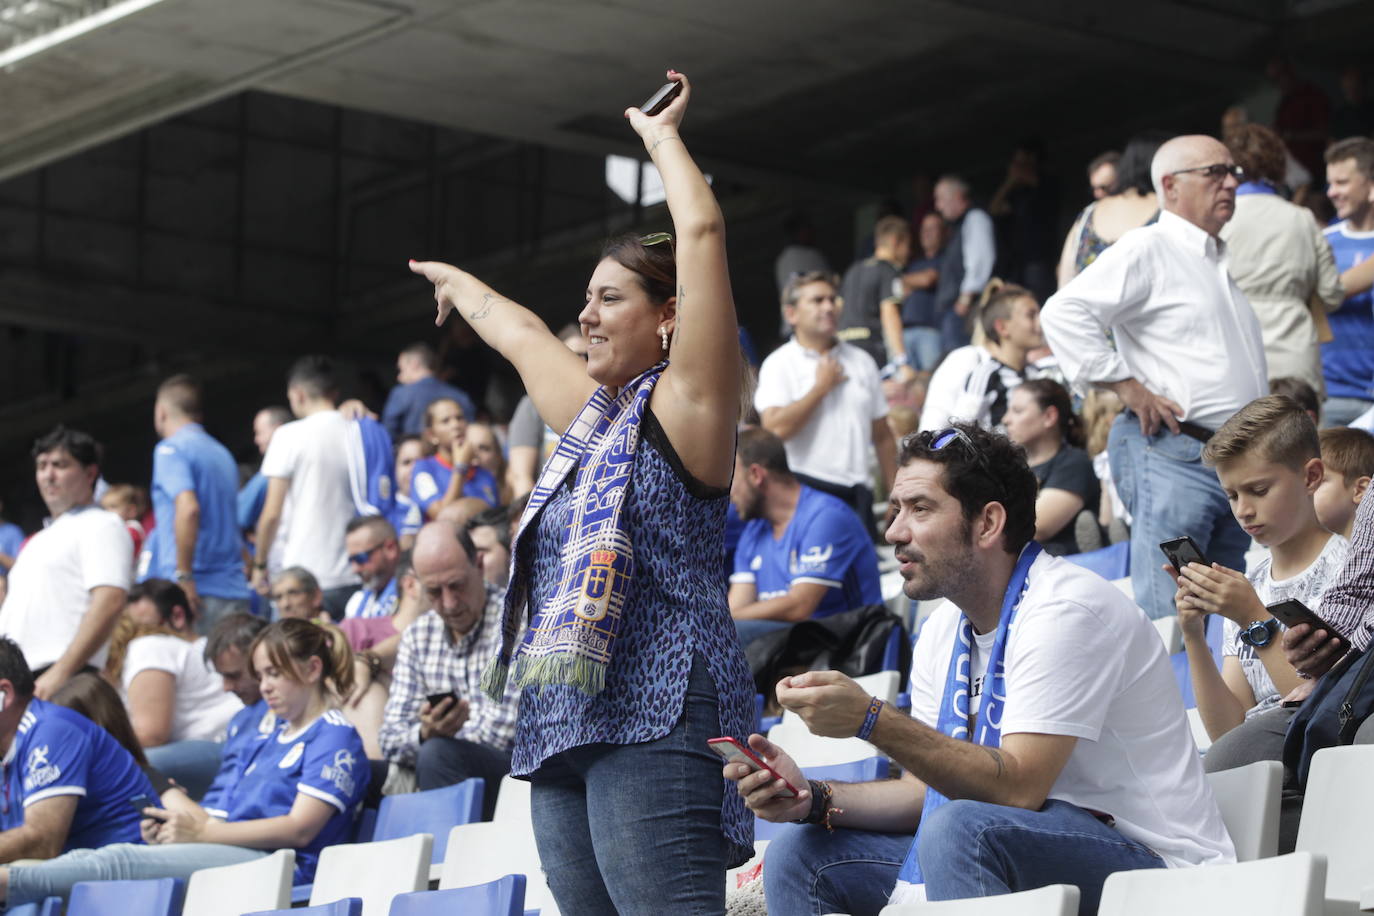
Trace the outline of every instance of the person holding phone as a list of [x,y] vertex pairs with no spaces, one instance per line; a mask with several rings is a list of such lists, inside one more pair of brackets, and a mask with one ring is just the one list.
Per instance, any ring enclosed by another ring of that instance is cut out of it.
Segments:
[[336,707],[352,685],[352,657],[339,630],[300,619],[284,619],[268,626],[253,640],[250,659],[265,701],[277,718],[270,733],[259,735],[225,763],[230,768],[194,810],[144,809],[141,830],[143,844],[119,843],[98,849],[78,849],[41,864],[0,867],[0,894],[10,908],[51,896],[67,897],[74,883],[89,880],[185,877],[200,869],[251,861],[282,847],[296,849],[295,884],[310,883],[322,848],[346,841],[371,779],[360,737]]
[[684,74],[668,71],[683,90],[661,113],[624,112],[663,178],[674,231],[610,239],[589,281],[579,323],[589,346],[584,364],[537,317],[461,269],[432,261],[411,266],[434,284],[440,322],[455,310],[517,369],[541,417],[565,432],[527,503],[515,544],[500,650],[485,680],[493,696],[510,680],[522,687],[512,766],[513,775],[531,780],[536,839],[551,889],[564,916],[617,912],[723,912],[726,870],[752,853],[752,821],[737,794],[725,792],[708,738],[746,735],[752,718],[752,684],[718,578],[743,376],[720,207],[678,132],[693,92]]
[[[1181,570],[1166,566],[1179,585],[1175,596],[1197,707],[1213,744],[1206,754],[1208,771],[1227,769],[1261,759],[1279,759],[1291,709],[1280,708],[1281,699],[1302,682],[1298,673],[1284,658],[1280,642],[1282,623],[1265,607],[1293,598],[1319,614],[1323,592],[1345,563],[1349,543],[1320,525],[1313,499],[1324,475],[1317,429],[1308,414],[1291,398],[1270,395],[1251,402],[1221,427],[1202,452],[1204,463],[1214,467],[1238,524],[1269,552],[1245,574],[1218,564],[1185,563]],[[1218,673],[1205,637],[1205,617],[1215,613],[1224,619],[1223,664]]]

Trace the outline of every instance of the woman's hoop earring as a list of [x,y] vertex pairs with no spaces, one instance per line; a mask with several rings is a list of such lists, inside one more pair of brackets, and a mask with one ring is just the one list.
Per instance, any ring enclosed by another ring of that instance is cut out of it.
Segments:
[[662,348],[664,352],[667,352],[669,348],[669,333],[665,325],[660,328],[660,336],[662,344]]

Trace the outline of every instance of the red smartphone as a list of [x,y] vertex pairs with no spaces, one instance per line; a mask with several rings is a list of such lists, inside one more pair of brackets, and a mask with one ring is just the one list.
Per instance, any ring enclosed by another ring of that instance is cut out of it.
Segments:
[[[766,770],[775,779],[783,779],[780,775],[770,767],[754,752],[732,737],[708,738],[708,746],[727,763],[743,763],[753,771]],[[780,791],[777,797],[788,798],[796,798],[799,794],[798,790],[789,782],[784,779],[785,788]]]
[[661,112],[680,94],[682,87],[681,82],[670,82],[665,84],[640,106],[640,110],[646,115],[653,116]]

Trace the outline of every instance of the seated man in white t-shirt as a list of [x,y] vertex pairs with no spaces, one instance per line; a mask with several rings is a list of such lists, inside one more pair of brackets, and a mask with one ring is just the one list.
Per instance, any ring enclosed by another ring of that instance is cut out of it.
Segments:
[[223,688],[223,681],[205,658],[206,637],[197,635],[187,596],[181,587],[167,580],[153,578],[132,587],[126,612],[134,635],[127,642],[117,675],[134,731],[151,765],[184,787],[193,799],[200,800],[220,767],[222,745],[229,722],[243,707],[241,699]]
[[28,541],[9,573],[9,590],[0,613],[0,633],[16,641],[37,678],[33,694],[44,701],[72,677],[89,666],[98,667],[105,663],[109,638],[125,602],[133,571],[133,544],[120,517],[96,506],[92,498],[100,470],[100,445],[88,434],[60,426],[34,443],[35,479],[52,521]]
[[910,716],[865,694],[852,680],[834,671],[812,671],[780,681],[777,698],[820,736],[865,738],[903,767],[902,779],[863,784],[808,783],[785,750],[754,734],[749,743],[784,779],[801,789],[798,798],[778,798],[779,783],[738,763],[724,767],[755,814],[773,822],[801,821],[772,840],[763,871],[770,912],[874,914],[889,902],[978,897],[1067,882],[1081,888],[1081,913],[1095,913],[1103,882],[1113,871],[1232,862],[1235,854],[1193,744],[1169,658],[1145,614],[1100,577],[1046,554],[1033,542],[1036,483],[1022,452],[1002,436],[965,424],[954,429],[914,434],[902,443],[886,538],[894,544],[909,598],[950,600],[923,627],[912,665]]

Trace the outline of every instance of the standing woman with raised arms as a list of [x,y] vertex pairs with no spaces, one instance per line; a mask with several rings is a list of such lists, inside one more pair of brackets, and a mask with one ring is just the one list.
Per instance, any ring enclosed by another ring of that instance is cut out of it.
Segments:
[[534,825],[542,864],[562,914],[722,913],[725,870],[751,854],[752,821],[735,793],[725,791],[720,765],[705,743],[720,734],[744,738],[751,726],[753,685],[729,615],[719,569],[741,389],[741,368],[721,209],[677,133],[692,94],[685,75],[669,70],[682,92],[658,115],[624,112],[662,176],[674,232],[611,239],[592,275],[578,320],[589,347],[585,364],[534,315],[457,268],[434,262],[411,264],[435,285],[439,324],[453,309],[515,366],[541,417],[565,434],[540,476],[520,523],[505,610],[504,647],[488,672],[488,692],[497,692],[509,676],[523,686],[511,773],[531,780]]

